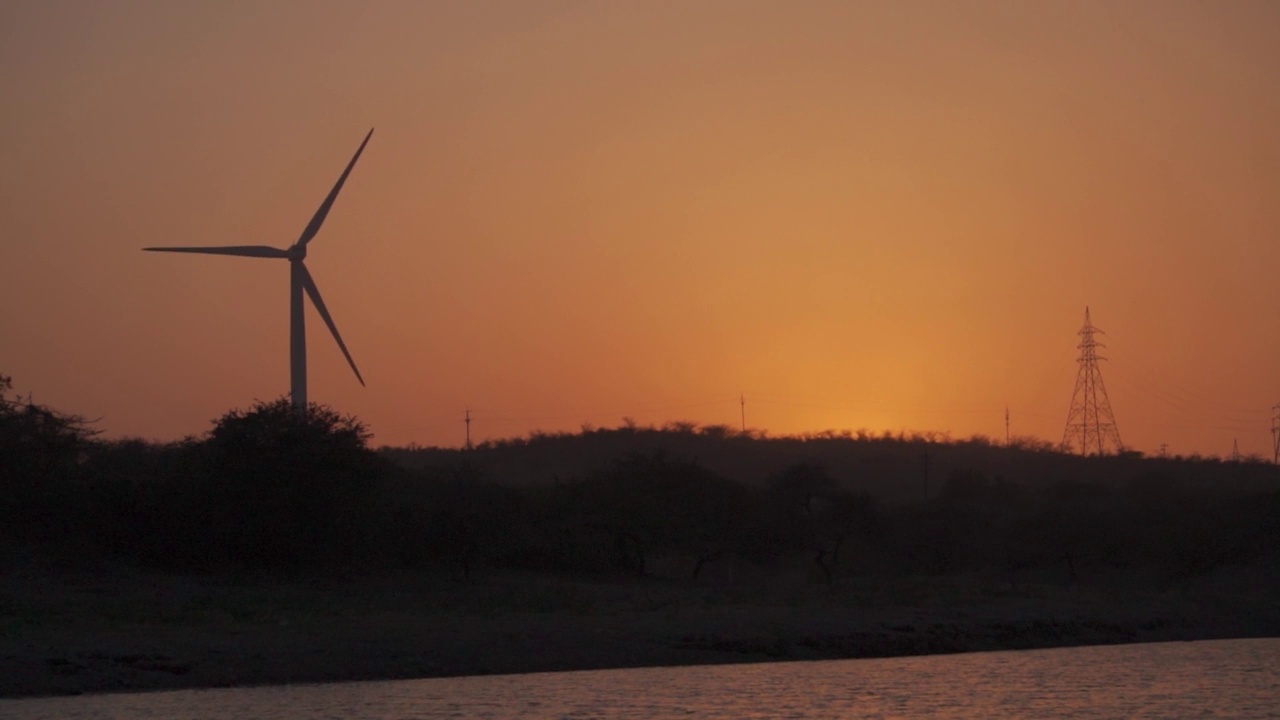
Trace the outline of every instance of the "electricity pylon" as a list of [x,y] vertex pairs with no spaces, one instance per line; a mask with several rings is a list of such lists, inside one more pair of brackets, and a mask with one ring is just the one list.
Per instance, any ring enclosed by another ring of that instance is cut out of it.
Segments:
[[1062,449],[1067,452],[1078,451],[1081,455],[1106,454],[1110,449],[1117,453],[1122,452],[1123,447],[1098,363],[1103,358],[1097,355],[1097,349],[1105,346],[1095,340],[1094,334],[1103,332],[1092,325],[1089,310],[1086,306],[1084,327],[1077,333],[1081,336],[1078,374],[1062,442]]

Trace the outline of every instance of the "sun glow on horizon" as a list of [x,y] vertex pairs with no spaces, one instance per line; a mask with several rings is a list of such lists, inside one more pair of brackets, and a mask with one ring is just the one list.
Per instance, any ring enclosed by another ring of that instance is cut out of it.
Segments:
[[1257,453],[1270,458],[1280,331],[1261,311],[1278,300],[1270,269],[1280,263],[1280,85],[1280,10],[1272,3],[1133,2],[1115,6],[994,1],[962,7],[941,3],[708,2],[689,5],[554,2],[318,4],[284,0],[258,8],[148,3],[82,9],[60,4],[16,4],[0,24],[0,87],[8,101],[0,125],[0,225],[7,281],[0,285],[0,370],[44,403],[102,420],[107,435],[170,439],[203,432],[222,412],[289,391],[288,284],[270,263],[143,257],[140,246],[291,244],[370,125],[379,128],[306,259],[368,388],[360,388],[316,313],[308,311],[308,373],[311,398],[367,421],[380,444],[460,445],[468,406],[481,436],[504,437],[622,423],[741,426],[739,394],[746,394],[746,425],[777,435],[865,428],[1004,437],[1007,405],[1014,435],[1060,441],[1076,374],[1077,334],[1086,304],[1107,334],[1103,372],[1124,444],[1148,453]]

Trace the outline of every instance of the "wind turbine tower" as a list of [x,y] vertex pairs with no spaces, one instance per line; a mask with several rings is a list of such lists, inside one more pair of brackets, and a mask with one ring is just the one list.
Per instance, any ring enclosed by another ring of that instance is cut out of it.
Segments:
[[1097,354],[1097,349],[1105,346],[1095,340],[1094,335],[1103,332],[1092,325],[1089,310],[1086,306],[1084,327],[1077,333],[1081,336],[1078,362],[1079,368],[1062,442],[1063,451],[1077,451],[1083,455],[1107,453],[1109,449],[1117,453],[1124,450],[1113,413],[1098,364],[1099,360],[1106,359]]
[[311,275],[304,264],[308,244],[318,233],[335,200],[373,133],[371,129],[297,241],[286,249],[264,246],[147,247],[144,251],[209,254],[259,258],[284,259],[290,262],[290,383],[292,404],[297,411],[305,411],[308,402],[304,304],[304,294],[308,297],[328,328],[361,385],[365,384],[327,308]]

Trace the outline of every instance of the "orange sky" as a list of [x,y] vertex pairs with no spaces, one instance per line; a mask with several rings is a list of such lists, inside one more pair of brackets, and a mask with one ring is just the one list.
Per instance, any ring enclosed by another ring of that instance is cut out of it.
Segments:
[[143,245],[292,244],[370,126],[378,129],[310,251],[308,264],[369,386],[361,389],[314,312],[308,310],[310,397],[365,419],[381,444],[460,444],[468,405],[476,439],[635,421],[737,424],[742,391],[749,425],[777,433],[846,428],[933,430],[1003,437],[1006,403],[1015,433],[1060,441],[1076,374],[1076,334],[1088,304],[1108,346],[1103,370],[1123,439],[1139,451],[1227,455],[1237,437],[1242,452],[1271,456],[1271,406],[1280,400],[1280,326],[1274,321],[1280,248],[1280,8],[1273,2],[406,2],[0,2],[0,369],[38,401],[97,418],[106,434],[168,439],[204,431],[224,411],[288,391],[288,267],[279,261],[140,253]]

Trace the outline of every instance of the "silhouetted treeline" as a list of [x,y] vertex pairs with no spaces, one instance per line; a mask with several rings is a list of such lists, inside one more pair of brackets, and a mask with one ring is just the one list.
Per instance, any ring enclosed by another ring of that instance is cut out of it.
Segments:
[[1080,458],[1028,443],[1010,449],[979,441],[952,442],[926,437],[836,435],[778,438],[684,425],[656,429],[631,426],[486,444],[473,450],[369,449],[369,433],[358,420],[315,405],[301,415],[284,399],[225,414],[201,437],[163,445],[136,440],[101,441],[84,421],[11,396],[8,379],[0,376],[0,538],[14,552],[34,551],[75,563],[124,562],[175,571],[428,569],[466,576],[495,569],[601,576],[661,576],[709,582],[800,571],[819,584],[897,574],[976,574],[1005,582],[1090,582],[1122,577],[1177,580],[1224,568],[1273,566],[1280,547],[1280,470],[1267,463],[1121,457]]
[[759,488],[792,464],[805,463],[823,466],[846,487],[859,489],[889,502],[907,502],[935,496],[950,474],[975,470],[1017,483],[1049,484],[1082,480],[1115,485],[1144,472],[1171,472],[1187,483],[1229,484],[1256,489],[1273,487],[1278,476],[1275,467],[1253,456],[1240,463],[1198,457],[1147,458],[1135,452],[1099,457],[1084,457],[1060,452],[1052,442],[1017,436],[1006,446],[980,436],[956,441],[937,433],[827,431],[794,436],[770,437],[758,431],[741,432],[723,425],[697,426],[691,423],[671,423],[661,428],[639,426],[629,422],[620,427],[603,429],[586,427],[579,433],[533,433],[529,436],[482,443],[470,451],[442,448],[383,448],[382,454],[405,468],[422,469],[455,464],[464,453],[506,485],[544,484],[557,478],[580,477],[629,454],[660,451],[672,457],[696,458],[701,465],[727,477]]

